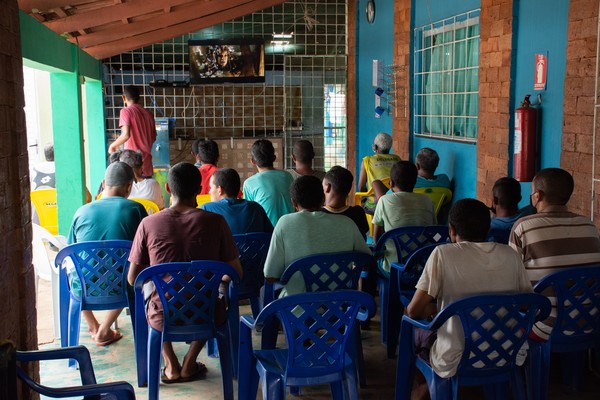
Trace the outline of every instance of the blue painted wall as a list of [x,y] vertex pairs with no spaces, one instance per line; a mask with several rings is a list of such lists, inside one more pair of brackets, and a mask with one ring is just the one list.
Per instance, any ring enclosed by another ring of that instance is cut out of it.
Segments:
[[[436,173],[444,173],[454,180],[454,200],[469,197],[476,197],[477,168],[477,149],[474,143],[464,143],[414,136],[412,144],[412,161],[420,148],[427,147],[436,150],[440,157],[440,163]],[[432,23],[479,8],[480,0],[434,0],[424,1],[412,0],[412,24],[411,29]],[[414,93],[412,86],[413,82],[411,82],[411,93]],[[411,133],[413,120],[410,121]]]
[[[555,167],[560,167],[560,159],[562,135],[564,85],[565,74],[569,1],[561,0],[528,0],[519,2],[517,26],[517,46],[514,60],[516,64],[514,80],[515,86],[513,104],[515,109],[519,107],[519,103],[526,94],[532,94],[532,101],[538,93],[542,95],[542,110],[540,138],[541,143],[540,168]],[[548,73],[546,91],[533,91],[535,54],[548,54]],[[522,200],[521,205],[529,204],[530,183],[522,183]],[[512,150],[510,156],[510,169],[512,174]]]
[[357,96],[355,100],[357,102],[356,141],[357,166],[356,178],[360,170],[360,165],[364,156],[373,154],[371,147],[373,140],[377,133],[384,132],[392,134],[392,116],[385,113],[379,119],[375,118],[375,95],[372,83],[372,63],[373,59],[382,60],[387,65],[393,64],[394,22],[394,0],[376,0],[376,16],[373,24],[367,23],[365,13],[367,0],[357,0],[356,4],[357,26],[356,60]]

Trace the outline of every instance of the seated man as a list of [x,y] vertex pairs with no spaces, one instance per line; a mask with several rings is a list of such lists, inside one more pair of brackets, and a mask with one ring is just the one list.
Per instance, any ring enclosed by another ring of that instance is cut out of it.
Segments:
[[393,154],[389,154],[392,146],[392,138],[389,134],[381,132],[376,135],[372,148],[375,153],[373,156],[367,156],[363,158],[360,171],[358,185],[358,189],[363,192],[368,190],[374,180],[380,180],[389,177],[391,168],[396,162],[400,161],[400,156]]
[[[150,216],[141,223],[136,233],[129,259],[131,263],[127,281],[132,285],[141,271],[151,265],[170,262],[186,262],[194,260],[213,260],[227,262],[242,276],[242,272],[238,250],[226,221],[221,215],[204,211],[196,208],[196,197],[200,190],[201,175],[193,164],[179,162],[168,173],[167,190],[172,195],[172,203],[171,207]],[[205,341],[193,341],[181,364],[173,350],[172,343],[164,342],[162,352],[165,365],[161,379],[164,383],[171,383],[195,380],[206,374],[206,366],[196,361]],[[147,300],[147,316],[149,323],[155,330],[163,331],[163,313],[162,304],[156,292],[153,291]]]
[[299,140],[294,143],[292,151],[292,159],[296,168],[287,170],[295,179],[304,175],[312,175],[322,180],[325,174],[325,171],[318,171],[313,169],[313,160],[315,156],[313,145],[309,140]]
[[[134,172],[130,166],[122,162],[116,162],[109,165],[105,173],[105,178],[102,183],[104,188],[103,194],[101,199],[85,205],[79,208],[74,215],[68,238],[69,244],[87,241],[100,240],[133,240],[136,231],[143,218],[147,216],[146,210],[141,204],[127,199],[131,190],[134,178]],[[106,346],[118,340],[123,336],[117,331],[110,330],[111,326],[121,313],[122,309],[110,310],[105,319],[99,324],[92,311],[85,310],[81,313],[88,323],[89,331],[97,346]],[[71,282],[72,290],[81,290],[81,283],[76,275],[71,275]]]
[[364,209],[359,205],[351,206],[347,206],[348,196],[351,190],[354,177],[349,170],[340,166],[334,166],[326,173],[323,179],[323,188],[325,196],[325,204],[322,210],[327,213],[334,214],[345,215],[354,221],[364,239],[366,240],[366,235],[369,230],[369,227]]
[[212,175],[218,168],[216,165],[219,158],[219,149],[217,143],[209,139],[198,139],[193,143],[193,148],[195,148],[196,165],[201,173],[202,178],[200,194],[209,194],[209,182]]
[[[353,221],[344,216],[325,213],[321,211],[324,199],[324,195],[321,181],[313,176],[303,176],[296,179],[293,183],[290,191],[294,206],[298,212],[283,216],[275,227],[265,263],[264,272],[265,277],[273,282],[279,279],[287,266],[293,261],[299,258],[320,253],[330,253],[346,251],[358,251],[370,254],[370,250]],[[282,291],[281,296],[303,293],[305,289],[303,281],[299,274],[295,274],[289,281]]]
[[251,163],[256,166],[258,173],[245,180],[243,187],[244,197],[245,199],[258,202],[262,206],[270,220],[274,227],[281,216],[294,212],[294,208],[290,196],[290,186],[294,180],[291,174],[285,171],[275,169],[273,165],[276,158],[273,145],[269,140],[261,139],[254,142],[251,152]]
[[[516,253],[506,245],[486,241],[490,223],[489,210],[484,204],[474,199],[465,199],[457,201],[449,212],[449,230],[452,243],[439,246],[432,253],[416,286],[416,292],[407,309],[408,316],[415,319],[425,319],[433,316],[451,303],[464,297],[488,293],[511,292],[531,292],[532,288],[529,282],[522,262]],[[415,333],[415,345],[420,356],[430,363],[434,371],[442,378],[453,377],[463,354],[464,338],[460,321],[452,317],[436,333],[417,329]],[[421,385],[418,391],[427,393],[427,385]]]
[[263,208],[256,202],[243,199],[237,199],[241,184],[239,175],[235,169],[226,168],[215,171],[210,180],[210,190],[211,202],[202,205],[200,208],[204,210],[220,214],[225,218],[233,234],[240,234],[256,232],[265,232],[270,233],[273,231],[273,227]]
[[521,200],[521,187],[518,181],[510,177],[504,177],[497,180],[494,185],[492,191],[493,198],[491,210],[493,214],[491,221],[491,229],[502,231],[507,231],[507,238],[515,222],[522,217],[530,214],[536,210],[529,206],[519,210],[518,205]]
[[142,175],[142,165],[143,167],[142,155],[140,152],[131,150],[123,150],[119,156],[119,161],[127,163],[133,169],[135,177],[132,189],[129,197],[134,198],[140,198],[149,200],[153,202],[162,210],[164,207],[164,199],[160,185],[154,178],[144,178]]
[[[537,214],[526,216],[515,222],[509,241],[509,245],[516,250],[522,259],[528,274],[529,279],[533,284],[550,274],[572,266],[600,263],[600,237],[594,224],[588,217],[569,212],[567,205],[574,188],[573,177],[565,170],[558,168],[546,168],[537,173],[532,182],[531,204],[536,208]],[[545,341],[551,333],[553,320],[552,315],[547,321],[536,323],[532,333]]]
[[415,187],[416,188],[439,187],[450,188],[450,180],[446,174],[435,175],[435,172],[439,164],[439,158],[438,154],[435,150],[428,148],[422,148],[416,155],[415,163],[418,171],[417,181]]
[[[429,196],[412,192],[417,178],[417,167],[409,161],[399,161],[392,167],[390,179],[393,193],[384,195],[378,201],[372,221],[373,225],[373,240],[375,244],[383,233],[398,227],[411,226],[426,226],[436,224],[436,216],[433,204]],[[389,271],[390,263],[397,260],[396,252],[392,245],[387,248],[383,264],[384,270]]]

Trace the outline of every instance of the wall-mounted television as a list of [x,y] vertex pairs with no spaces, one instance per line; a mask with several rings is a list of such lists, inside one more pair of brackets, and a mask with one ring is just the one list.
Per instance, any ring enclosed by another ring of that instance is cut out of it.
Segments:
[[265,82],[264,55],[264,41],[252,39],[211,39],[209,40],[188,40],[190,67],[190,83],[195,84],[208,84],[224,82]]

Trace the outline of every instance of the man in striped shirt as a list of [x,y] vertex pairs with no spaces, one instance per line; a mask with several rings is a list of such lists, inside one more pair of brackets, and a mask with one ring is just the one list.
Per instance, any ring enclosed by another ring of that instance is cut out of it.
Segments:
[[[521,255],[530,280],[535,283],[550,274],[571,266],[577,266],[600,263],[600,237],[597,229],[590,218],[570,212],[566,205],[569,200],[574,188],[573,178],[567,171],[557,168],[548,168],[540,171],[534,178],[532,182],[531,204],[536,208],[537,214],[527,216],[516,221],[510,234],[509,245]],[[554,318],[552,316],[542,324],[535,324],[534,333],[542,339],[548,339]]]

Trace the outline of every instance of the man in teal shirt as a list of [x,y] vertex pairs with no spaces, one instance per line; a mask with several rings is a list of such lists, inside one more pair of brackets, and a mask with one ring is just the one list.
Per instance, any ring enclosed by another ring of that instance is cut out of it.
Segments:
[[294,208],[290,196],[290,186],[294,180],[291,174],[285,171],[275,169],[273,165],[276,158],[273,144],[268,140],[262,139],[256,141],[252,147],[252,164],[256,166],[258,173],[247,179],[244,183],[243,188],[244,198],[247,200],[255,201],[262,206],[274,227],[281,216],[294,212]]
[[[133,240],[138,226],[142,219],[148,215],[142,204],[127,199],[131,190],[134,177],[133,169],[127,164],[122,162],[115,162],[107,168],[103,182],[104,188],[102,198],[79,208],[74,215],[69,234],[68,240],[69,244],[97,240]],[[122,337],[119,332],[111,330],[111,326],[121,313],[122,309],[116,309],[108,312],[104,321],[100,324],[91,311],[85,309],[82,313],[88,324],[90,334],[98,346],[105,346],[115,342]],[[71,291],[81,290],[81,284],[74,271],[70,276]]]

